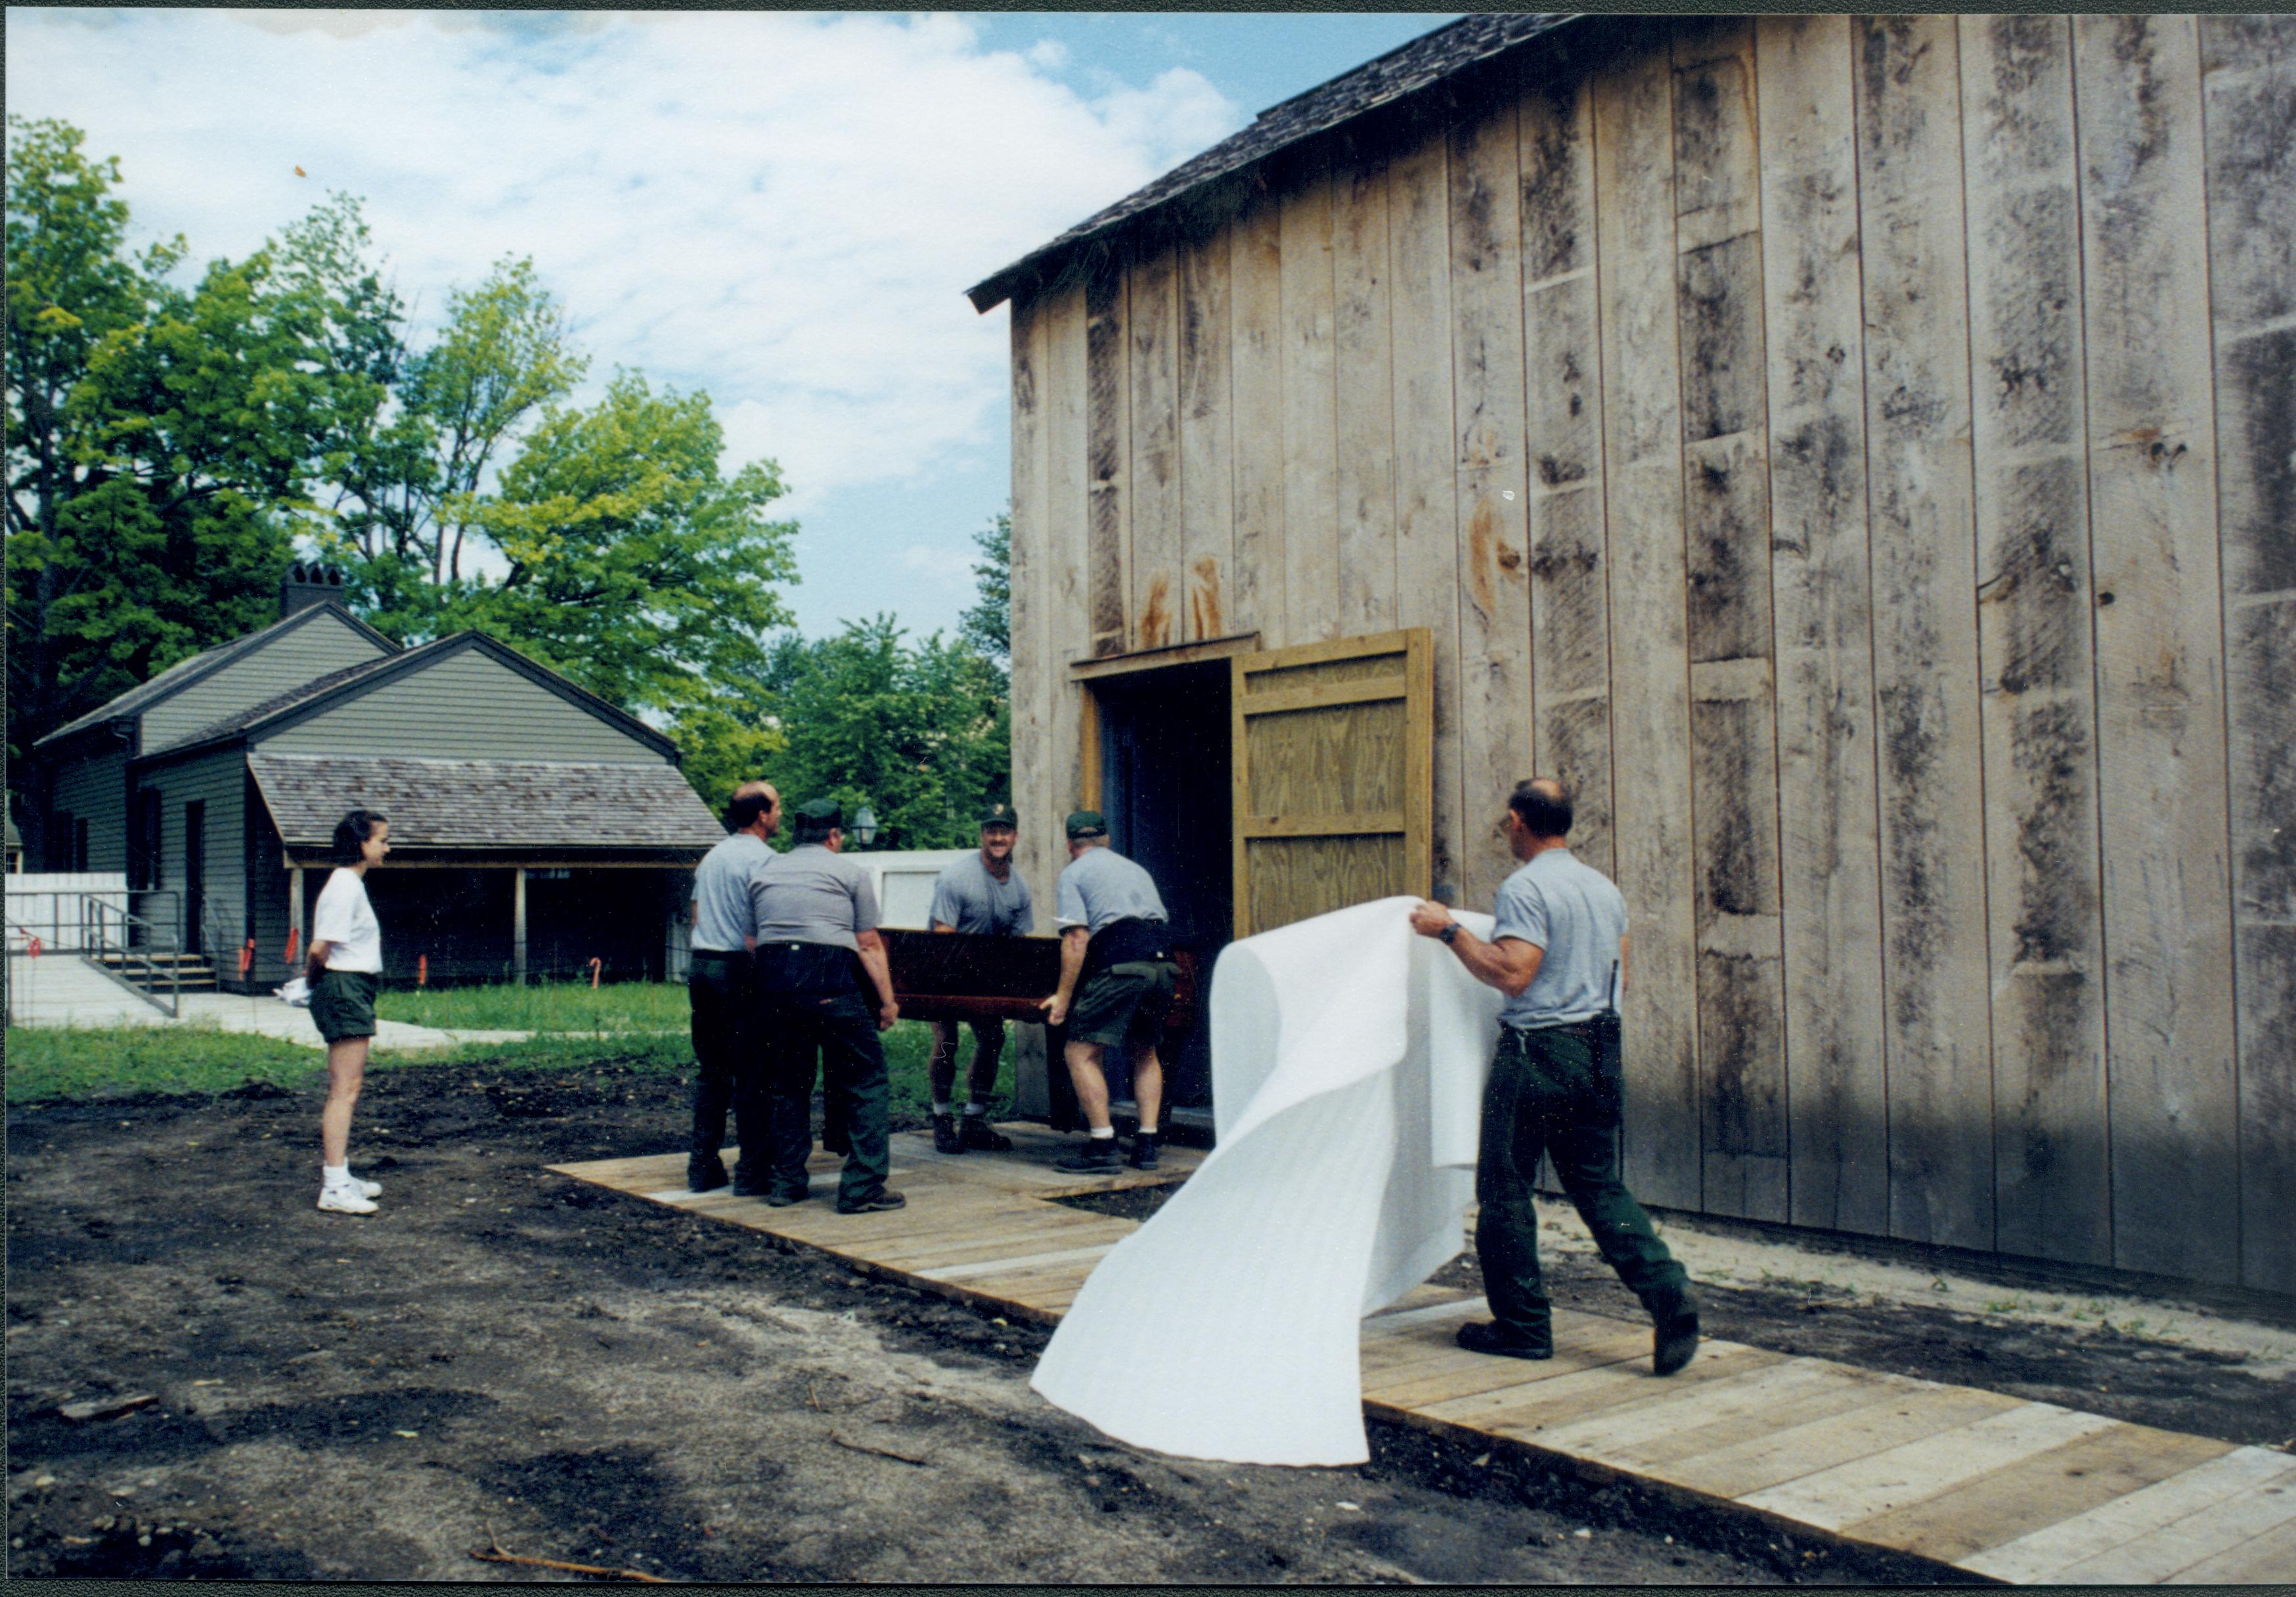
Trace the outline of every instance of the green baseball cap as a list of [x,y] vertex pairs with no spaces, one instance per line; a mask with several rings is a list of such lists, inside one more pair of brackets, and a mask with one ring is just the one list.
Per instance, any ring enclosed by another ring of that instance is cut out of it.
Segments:
[[995,827],[1018,829],[1017,819],[1010,805],[1001,803],[986,804],[979,814],[979,825],[984,828]]
[[1065,826],[1067,836],[1072,839],[1107,835],[1108,827],[1101,812],[1088,810],[1078,810],[1067,816]]
[[808,801],[797,806],[793,812],[797,818],[817,826],[843,827],[843,817],[840,805],[834,798],[823,797]]

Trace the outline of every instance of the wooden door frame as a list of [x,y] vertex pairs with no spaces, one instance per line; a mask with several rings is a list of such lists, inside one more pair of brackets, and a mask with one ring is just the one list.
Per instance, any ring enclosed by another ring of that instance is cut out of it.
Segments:
[[1260,634],[1256,630],[1185,644],[1070,663],[1069,670],[1070,683],[1081,696],[1079,770],[1080,807],[1097,811],[1103,807],[1102,731],[1101,707],[1095,682],[1178,666],[1204,663],[1260,652]]

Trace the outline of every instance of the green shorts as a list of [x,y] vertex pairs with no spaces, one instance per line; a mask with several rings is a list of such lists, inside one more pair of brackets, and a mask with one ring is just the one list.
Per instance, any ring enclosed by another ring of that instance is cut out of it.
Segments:
[[1164,960],[1119,963],[1087,978],[1072,1001],[1067,1025],[1068,1040],[1110,1046],[1151,1046],[1157,1041],[1173,999],[1177,967]]
[[375,1035],[375,1002],[380,979],[376,974],[326,969],[311,992],[310,1013],[323,1038],[329,1042]]

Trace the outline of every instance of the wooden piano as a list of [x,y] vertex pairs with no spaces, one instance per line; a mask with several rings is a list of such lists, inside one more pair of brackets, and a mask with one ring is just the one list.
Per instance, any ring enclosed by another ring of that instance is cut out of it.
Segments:
[[[1042,1000],[1057,990],[1060,970],[1060,939],[1050,936],[1018,937],[882,928],[896,1000],[905,1020],[1043,1022]],[[1164,1023],[1165,1052],[1177,1049],[1195,1026],[1198,1008],[1197,975],[1193,955],[1183,949],[1174,953],[1178,970],[1173,1003]],[[1063,1061],[1064,1028],[1048,1028],[1046,1041],[1050,1121],[1055,1130],[1078,1129],[1082,1124]]]

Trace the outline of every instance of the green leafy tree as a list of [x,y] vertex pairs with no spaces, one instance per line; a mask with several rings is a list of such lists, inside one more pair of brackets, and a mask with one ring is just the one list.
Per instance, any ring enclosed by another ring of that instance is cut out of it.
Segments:
[[813,642],[791,635],[775,644],[765,677],[787,745],[769,770],[786,800],[832,795],[850,808],[866,803],[880,819],[879,847],[903,849],[964,846],[977,836],[977,812],[985,802],[1009,801],[1009,709],[1002,673],[969,644],[937,634],[912,646],[892,616],[850,623],[841,635]]
[[[291,553],[291,524],[330,439],[351,416],[381,401],[381,388],[349,366],[375,337],[388,309],[346,281],[332,243],[363,234],[355,202],[337,197],[242,262],[215,261],[188,290],[168,281],[186,252],[180,239],[132,251],[117,162],[89,158],[80,132],[62,122],[11,120],[8,131],[6,341],[9,722],[12,783],[23,754],[37,738],[186,655],[261,625],[275,614],[276,580]],[[33,803],[21,811],[37,827],[46,806]]]
[[1011,557],[1011,514],[999,512],[987,527],[973,536],[981,558],[972,568],[978,585],[978,600],[960,617],[960,637],[1000,666],[1010,665]]

